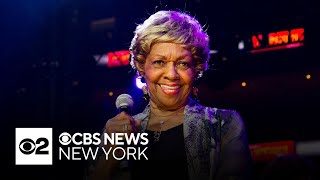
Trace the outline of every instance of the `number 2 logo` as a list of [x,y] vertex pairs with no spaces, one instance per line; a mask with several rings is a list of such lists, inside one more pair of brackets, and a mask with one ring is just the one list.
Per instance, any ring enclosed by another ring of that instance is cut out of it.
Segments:
[[48,148],[49,143],[48,139],[43,137],[41,137],[37,139],[35,143],[32,139],[26,138],[22,140],[21,141],[19,144],[19,148],[22,153],[27,155],[32,154],[35,150],[35,154],[49,154],[49,151],[45,150],[44,150],[47,146]]

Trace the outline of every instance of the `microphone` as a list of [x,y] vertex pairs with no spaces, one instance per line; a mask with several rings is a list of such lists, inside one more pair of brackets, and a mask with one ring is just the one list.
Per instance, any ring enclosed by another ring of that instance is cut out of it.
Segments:
[[116,104],[115,102],[117,108],[120,114],[123,110],[124,111],[129,114],[131,115],[132,111],[133,103],[134,105],[133,98],[128,94],[122,94],[118,96],[116,100]]
[[[123,111],[131,115],[132,109],[134,103],[133,102],[133,98],[128,94],[122,94],[118,96],[116,100],[116,106],[120,114]],[[120,163],[120,169],[124,171],[128,170],[129,166],[129,162],[126,160],[122,160]]]

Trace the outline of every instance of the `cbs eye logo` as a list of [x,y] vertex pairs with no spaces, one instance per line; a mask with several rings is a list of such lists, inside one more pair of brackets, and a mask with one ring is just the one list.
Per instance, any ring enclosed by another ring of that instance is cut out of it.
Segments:
[[[46,154],[50,153],[46,150],[44,150],[47,146],[48,148],[49,143],[48,139],[41,137],[37,139],[35,143],[32,139],[27,138],[22,140],[19,145],[19,148],[22,153],[28,155],[28,154],[32,154],[35,150],[35,154]],[[36,146],[39,145],[38,147]]]
[[15,136],[16,144],[15,152],[16,160],[16,165],[51,165],[52,163],[52,128],[16,128],[16,138]]
[[70,144],[72,136],[71,138],[71,135],[69,133],[63,132],[65,133],[61,133],[59,137],[59,141],[62,145],[66,145]]

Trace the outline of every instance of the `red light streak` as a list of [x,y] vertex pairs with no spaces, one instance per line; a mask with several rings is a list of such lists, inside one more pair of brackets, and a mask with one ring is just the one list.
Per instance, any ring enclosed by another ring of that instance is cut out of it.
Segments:
[[285,45],[270,47],[258,49],[251,50],[250,53],[266,52],[271,51],[286,49],[301,47],[305,44],[299,42],[297,43],[289,44]]

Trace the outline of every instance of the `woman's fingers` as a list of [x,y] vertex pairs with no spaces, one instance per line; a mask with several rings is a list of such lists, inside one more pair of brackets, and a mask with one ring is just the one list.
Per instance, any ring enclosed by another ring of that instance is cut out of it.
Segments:
[[138,129],[141,125],[141,120],[134,120],[132,123],[133,132],[137,132]]
[[132,117],[133,116],[131,116],[124,112],[121,112],[121,113],[111,119],[108,120],[105,126],[105,128],[108,134],[113,133],[128,133],[132,132],[134,128],[132,126],[134,121]]
[[137,128],[141,126],[141,120],[135,120],[134,123],[135,127],[137,127]]

